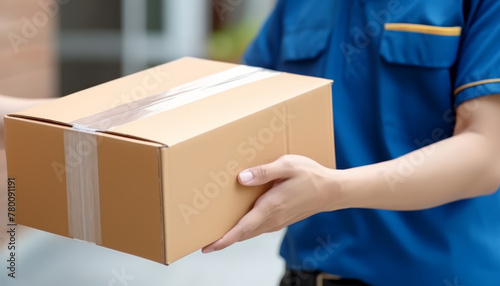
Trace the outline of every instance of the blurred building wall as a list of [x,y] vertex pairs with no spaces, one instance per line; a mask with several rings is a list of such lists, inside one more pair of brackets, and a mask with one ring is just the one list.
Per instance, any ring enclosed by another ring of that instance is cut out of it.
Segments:
[[253,37],[274,4],[277,0],[254,0],[250,1],[238,0],[140,0],[109,0],[105,1],[93,0],[78,1],[74,0],[0,0],[0,94],[24,97],[49,97],[66,95],[136,71],[184,56],[192,56],[237,62],[248,43]]
[[55,42],[57,23],[58,6],[54,0],[29,1],[7,0],[0,0],[0,94],[29,98],[52,97],[58,95],[58,85],[57,58],[55,48]]

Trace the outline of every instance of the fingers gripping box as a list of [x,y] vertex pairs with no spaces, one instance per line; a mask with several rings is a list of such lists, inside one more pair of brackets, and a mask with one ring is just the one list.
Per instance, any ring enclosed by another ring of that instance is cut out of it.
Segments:
[[272,161],[285,154],[297,154],[307,156],[328,167],[334,167],[333,125],[331,97],[331,80],[275,72],[251,67],[191,58],[178,60],[106,83],[24,111],[5,116],[5,126],[8,175],[16,181],[17,223],[53,233],[83,240],[166,264],[170,263],[218,239],[252,208],[255,201],[270,186],[244,187],[237,182],[237,173],[243,169]]

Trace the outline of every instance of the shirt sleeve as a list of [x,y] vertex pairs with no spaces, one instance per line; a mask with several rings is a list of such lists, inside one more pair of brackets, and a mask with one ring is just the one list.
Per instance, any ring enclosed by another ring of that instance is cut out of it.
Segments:
[[285,0],[280,0],[276,5],[273,11],[265,23],[258,35],[248,47],[243,57],[242,62],[248,65],[261,67],[271,69],[276,69],[276,61],[279,57],[281,43],[283,24],[282,18],[284,12]]
[[500,11],[500,1],[496,0],[470,0],[464,2],[464,14],[466,21],[462,33],[461,45],[457,65],[454,96],[455,94],[455,107],[468,100],[488,95],[496,94],[500,94],[500,23],[499,19]]

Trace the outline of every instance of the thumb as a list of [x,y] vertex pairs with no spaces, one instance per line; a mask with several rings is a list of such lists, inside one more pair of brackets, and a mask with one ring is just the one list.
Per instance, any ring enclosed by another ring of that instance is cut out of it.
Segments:
[[289,173],[290,173],[290,169],[285,166],[280,161],[279,159],[271,163],[258,166],[241,171],[238,176],[238,180],[242,185],[251,186],[262,185],[275,180],[287,178]]

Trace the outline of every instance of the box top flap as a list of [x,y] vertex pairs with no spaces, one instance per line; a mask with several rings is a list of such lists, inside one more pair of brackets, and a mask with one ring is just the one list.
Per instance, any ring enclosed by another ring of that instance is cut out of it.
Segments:
[[[10,116],[27,118],[83,128],[155,142],[170,146],[266,108],[280,103],[311,90],[330,84],[329,80],[283,73],[278,74],[237,65],[193,58],[184,58],[102,84],[67,96],[57,100],[16,113],[10,114]],[[227,82],[228,75],[232,77],[231,82]]]

